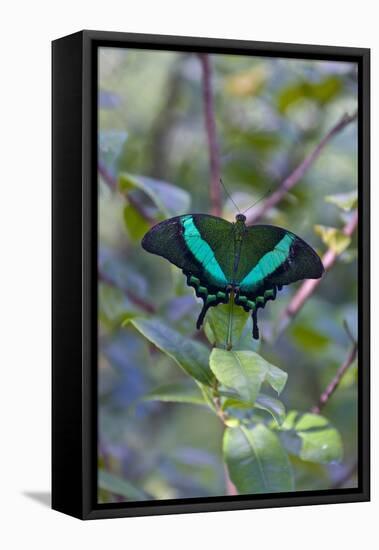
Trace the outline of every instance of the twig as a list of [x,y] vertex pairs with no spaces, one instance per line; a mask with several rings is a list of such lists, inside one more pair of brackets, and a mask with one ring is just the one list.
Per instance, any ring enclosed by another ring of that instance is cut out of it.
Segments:
[[247,224],[253,224],[260,220],[266,213],[270,209],[278,204],[283,199],[287,192],[293,188],[304,176],[307,171],[319,156],[322,151],[327,144],[335,135],[339,133],[349,124],[357,119],[357,111],[352,115],[345,114],[341,119],[324,137],[315,148],[288,177],[284,179],[275,192],[257,209],[250,212],[247,216]]
[[222,211],[222,202],[220,182],[220,159],[219,150],[216,133],[216,128],[214,110],[212,87],[211,78],[211,68],[209,54],[199,54],[199,58],[202,66],[203,86],[203,97],[204,111],[205,127],[207,135],[209,153],[210,171],[210,192],[211,210],[214,215],[220,216]]
[[[306,300],[310,297],[321,282],[322,278],[318,279],[309,279],[303,282],[299,289],[295,294],[290,302],[281,315],[281,319],[278,333],[281,333],[287,326],[290,320],[297,314],[304,304]],[[338,256],[338,255],[335,251],[329,248],[322,258],[322,262],[326,272],[333,266]],[[357,227],[358,221],[358,211],[356,210],[351,217],[351,218],[344,227],[342,231],[345,235],[351,237]]]
[[320,414],[321,410],[325,406],[332,395],[336,390],[341,381],[342,378],[347,370],[354,362],[356,358],[358,349],[357,342],[355,342],[352,347],[347,357],[343,363],[339,368],[336,374],[326,388],[322,393],[319,399],[318,404],[311,409],[311,413]]

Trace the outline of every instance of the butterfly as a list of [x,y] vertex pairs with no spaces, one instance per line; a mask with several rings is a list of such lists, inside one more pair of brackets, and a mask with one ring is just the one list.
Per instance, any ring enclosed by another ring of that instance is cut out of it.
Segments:
[[324,271],[322,261],[310,245],[293,233],[280,227],[269,225],[257,225],[247,226],[245,214],[238,213],[233,223],[212,215],[202,214],[190,214],[177,216],[161,222],[151,228],[142,239],[142,246],[146,251],[164,257],[182,270],[187,279],[187,285],[193,287],[197,296],[203,300],[203,305],[196,324],[198,330],[202,326],[207,310],[221,303],[226,304],[233,298],[235,304],[252,313],[254,339],[259,339],[257,312],[259,308],[264,308],[267,301],[274,300],[283,286],[304,279],[319,279]]

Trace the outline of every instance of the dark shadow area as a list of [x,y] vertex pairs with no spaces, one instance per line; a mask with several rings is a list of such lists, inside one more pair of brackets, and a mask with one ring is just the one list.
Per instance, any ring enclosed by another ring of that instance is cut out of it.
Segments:
[[48,507],[51,507],[51,493],[49,492],[37,491],[24,491],[23,495],[41,504]]

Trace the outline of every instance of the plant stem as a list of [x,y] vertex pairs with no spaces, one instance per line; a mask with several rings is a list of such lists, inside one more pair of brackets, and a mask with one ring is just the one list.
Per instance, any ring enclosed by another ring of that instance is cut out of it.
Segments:
[[278,204],[283,199],[287,192],[291,189],[303,178],[305,174],[319,156],[326,145],[335,135],[339,133],[348,125],[357,119],[357,111],[352,115],[345,114],[340,120],[324,137],[317,145],[314,149],[295,169],[288,177],[284,179],[275,192],[271,194],[268,198],[259,208],[248,213],[246,223],[250,225],[260,220],[266,213],[270,209]]
[[217,216],[221,216],[222,206],[220,180],[220,159],[219,150],[216,133],[216,127],[214,109],[212,85],[211,76],[212,78],[210,59],[208,54],[199,54],[202,70],[203,98],[205,127],[207,136],[208,143],[210,170],[210,184],[209,191],[211,206],[211,213]]
[[226,344],[226,350],[230,351],[231,350],[233,345],[232,338],[233,317],[234,303],[234,293],[233,289],[230,293],[229,302],[228,323],[227,331]]
[[357,351],[358,349],[357,342],[355,342],[352,347],[347,357],[343,363],[339,368],[336,374],[321,395],[319,399],[318,404],[310,410],[314,413],[319,414],[339,385],[343,376],[348,369],[354,362],[357,356]]

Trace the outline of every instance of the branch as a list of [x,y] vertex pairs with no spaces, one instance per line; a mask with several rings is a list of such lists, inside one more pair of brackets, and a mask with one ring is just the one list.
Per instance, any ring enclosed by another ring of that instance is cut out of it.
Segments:
[[207,135],[210,167],[210,186],[209,191],[210,195],[211,209],[212,213],[217,216],[221,216],[222,208],[222,201],[220,183],[220,160],[219,149],[217,141],[212,88],[210,59],[208,54],[199,54],[199,58],[202,66],[203,88],[203,97],[204,111],[205,127]]
[[354,362],[356,358],[358,349],[357,342],[354,342],[353,346],[343,364],[338,369],[336,374],[332,380],[328,385],[321,395],[319,399],[318,404],[311,409],[311,412],[319,414],[337,388],[340,383],[342,378],[347,370]]
[[307,171],[320,155],[322,151],[327,144],[335,135],[339,133],[348,125],[352,122],[357,119],[357,111],[352,115],[345,114],[341,119],[325,136],[318,144],[315,148],[289,176],[283,180],[274,193],[270,195],[268,199],[256,210],[252,210],[250,214],[247,214],[247,219],[246,223],[250,225],[260,220],[266,213],[270,209],[278,204],[283,199],[287,192],[291,190],[304,176]]
[[[304,281],[282,314],[278,333],[280,333],[286,328],[290,321],[299,311],[307,300],[313,293],[323,278],[319,279],[309,279]],[[356,209],[351,218],[344,227],[342,231],[345,235],[351,237],[355,230],[358,223],[358,212]],[[336,252],[329,248],[322,258],[322,262],[326,271],[328,271],[334,264],[338,256]]]

